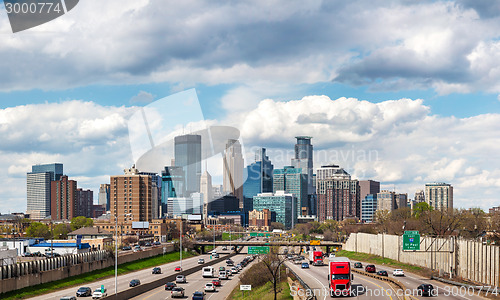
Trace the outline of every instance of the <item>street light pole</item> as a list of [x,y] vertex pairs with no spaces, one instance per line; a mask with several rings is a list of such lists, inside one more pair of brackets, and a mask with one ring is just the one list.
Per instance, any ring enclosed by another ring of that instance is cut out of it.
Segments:
[[182,218],[181,216],[180,223],[180,238],[179,236],[180,240],[180,265],[182,271],[182,224],[183,226],[182,222]]
[[117,216],[115,212],[115,296],[117,293],[117,256],[118,258],[117,245],[118,240],[117,227],[118,223],[117,220]]

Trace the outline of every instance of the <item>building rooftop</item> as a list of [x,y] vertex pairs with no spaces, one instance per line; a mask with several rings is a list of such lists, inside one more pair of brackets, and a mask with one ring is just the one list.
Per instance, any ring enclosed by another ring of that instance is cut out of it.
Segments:
[[65,248],[78,247],[79,249],[83,249],[90,248],[90,245],[87,243],[79,243],[81,244],[73,243],[38,243],[40,244],[35,244],[30,246],[30,247],[34,247],[57,248]]
[[110,232],[100,228],[101,227],[83,227],[81,228],[76,230],[72,232],[68,233],[68,235],[107,235],[111,236],[114,235]]

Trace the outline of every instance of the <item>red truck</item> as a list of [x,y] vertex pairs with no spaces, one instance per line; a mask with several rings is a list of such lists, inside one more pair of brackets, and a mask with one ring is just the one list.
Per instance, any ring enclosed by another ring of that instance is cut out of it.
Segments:
[[322,251],[309,251],[309,258],[310,264],[317,266],[319,266],[323,265],[323,255]]
[[338,296],[351,296],[351,287],[353,276],[351,273],[351,264],[349,259],[345,257],[336,257],[329,260],[329,273],[328,278],[330,293],[331,297]]

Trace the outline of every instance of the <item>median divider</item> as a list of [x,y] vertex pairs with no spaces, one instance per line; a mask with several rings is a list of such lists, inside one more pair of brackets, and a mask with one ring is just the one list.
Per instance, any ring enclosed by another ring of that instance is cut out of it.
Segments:
[[[119,291],[116,295],[114,294],[104,298],[117,300],[128,299],[135,297],[159,287],[164,285],[168,282],[175,281],[176,276],[181,275],[187,276],[199,271],[204,267],[213,265],[226,260],[236,255],[238,253],[233,253],[210,261],[202,265],[198,265],[189,269],[170,275],[160,278],[151,282],[146,283],[142,283],[138,286],[134,287],[130,287],[123,291]],[[187,278],[187,282],[189,283],[189,278]]]
[[370,273],[352,268],[351,270],[355,273],[357,273],[365,276],[374,278],[378,280],[384,281],[392,283],[397,287],[403,291],[402,299],[400,296],[397,297],[403,300],[410,300],[410,298],[405,296],[404,292],[407,288],[399,281],[388,277],[376,275],[377,274]]

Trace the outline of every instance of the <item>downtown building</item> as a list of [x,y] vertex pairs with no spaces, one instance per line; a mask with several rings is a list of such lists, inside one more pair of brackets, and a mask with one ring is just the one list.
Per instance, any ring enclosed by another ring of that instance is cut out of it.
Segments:
[[243,185],[244,211],[247,212],[253,210],[253,197],[261,193],[268,193],[273,192],[273,173],[274,167],[266,153],[266,148],[259,148],[255,153],[255,162],[249,165],[245,168],[245,172],[247,175],[247,179]]
[[272,214],[275,214],[275,218],[276,222],[282,223],[287,230],[292,228],[297,223],[293,222],[298,218],[294,214],[295,209],[296,205],[296,198],[293,194],[287,193],[284,191],[278,191],[275,193],[261,193],[254,197],[254,210],[258,211],[262,211],[267,208]]
[[351,179],[351,175],[337,165],[327,165],[317,169],[316,188],[318,200],[318,221],[332,220],[341,221],[345,219],[351,219],[360,218],[360,189],[358,180]]
[[[316,215],[317,209],[317,199],[315,183],[313,171],[313,146],[311,142],[312,137],[308,136],[296,136],[296,143],[294,147],[294,157],[291,161],[291,165],[296,169],[300,169],[306,181],[306,192],[307,198],[301,199],[301,210],[301,215]],[[305,206],[305,210],[303,209]]]
[[434,209],[440,209],[438,210],[449,209],[453,209],[453,188],[451,184],[441,183],[425,183],[425,201],[428,205]]
[[282,169],[275,169],[273,172],[273,192],[276,193],[279,191],[285,191],[285,193],[293,194],[295,196],[296,200],[293,213],[294,218],[293,222],[296,223],[299,215],[308,215],[307,175],[302,173],[302,169],[291,166],[286,166]]
[[243,176],[244,162],[243,158],[241,145],[238,140],[231,139],[227,141],[225,152],[223,159],[223,192],[226,194],[231,194],[235,196],[238,200],[238,206],[240,211],[243,211],[244,207],[243,198]]
[[201,135],[188,134],[188,135],[175,136],[174,141],[174,147],[175,167],[181,167],[183,171],[183,182],[184,180],[183,189],[184,195],[179,195],[177,190],[177,197],[183,197],[191,194],[200,191],[201,163]]
[[79,209],[78,208],[77,182],[73,180],[69,180],[67,175],[62,175],[59,180],[53,181],[51,183],[51,220],[70,220],[78,216]]
[[104,207],[105,211],[108,211],[110,208],[110,184],[100,184],[98,198],[98,204]]
[[27,209],[26,213],[29,214],[31,219],[43,219],[51,215],[51,181],[59,180],[63,174],[63,164],[57,163],[52,164],[34,165],[32,167],[32,172],[27,173]]

